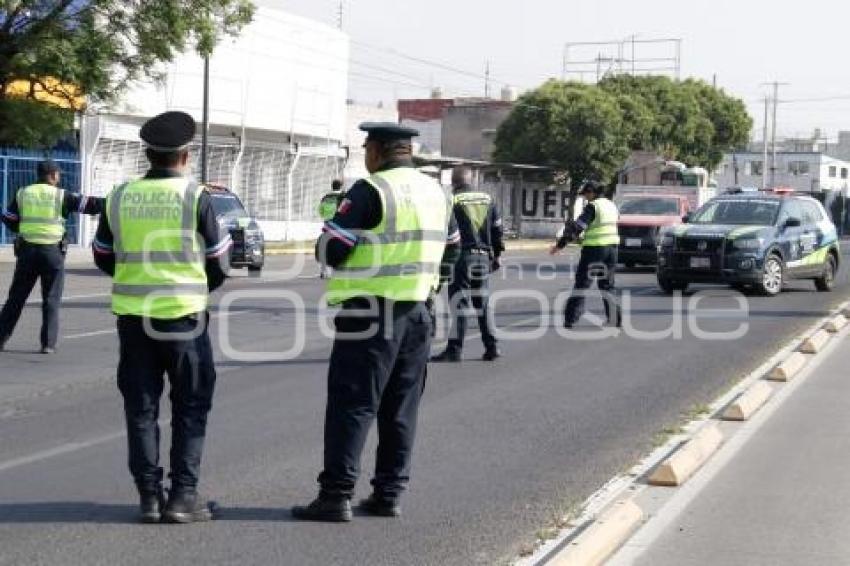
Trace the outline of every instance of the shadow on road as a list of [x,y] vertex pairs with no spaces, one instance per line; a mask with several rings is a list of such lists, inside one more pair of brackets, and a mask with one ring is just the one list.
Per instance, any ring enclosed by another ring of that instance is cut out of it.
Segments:
[[138,506],[134,505],[114,504],[102,504],[90,502],[39,502],[30,503],[0,504],[0,524],[11,523],[137,523]]

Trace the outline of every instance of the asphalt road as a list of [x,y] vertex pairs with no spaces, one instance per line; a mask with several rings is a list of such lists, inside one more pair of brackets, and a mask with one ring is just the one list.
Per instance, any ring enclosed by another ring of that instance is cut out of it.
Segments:
[[[267,272],[262,279],[235,277],[217,297],[212,331],[219,361],[219,383],[210,424],[203,473],[203,490],[221,505],[220,521],[193,526],[135,525],[136,496],[127,471],[121,402],[114,380],[118,352],[113,318],[108,311],[108,281],[87,267],[69,269],[59,352],[52,357],[36,354],[38,305],[29,306],[7,351],[0,356],[0,564],[103,565],[128,564],[456,565],[510,563],[551,519],[581,501],[652,448],[653,437],[691,407],[708,402],[850,294],[846,271],[834,293],[815,293],[811,282],[794,283],[778,298],[748,297],[746,314],[727,310],[738,305],[730,290],[716,287],[717,298],[683,297],[682,335],[651,340],[630,333],[588,341],[594,331],[589,322],[570,336],[559,335],[560,314],[548,315],[569,288],[570,257],[560,257],[552,268],[542,251],[510,254],[509,265],[496,280],[498,326],[513,335],[501,344],[506,357],[491,365],[477,360],[483,349],[476,335],[470,336],[462,365],[431,365],[421,416],[411,484],[401,520],[359,517],[344,526],[292,522],[289,507],[313,499],[321,459],[326,367],[331,341],[319,330],[328,313],[317,307],[323,288],[312,260],[294,274]],[[619,276],[620,287],[631,296],[627,322],[642,332],[660,331],[677,322],[675,300],[657,292],[651,271],[633,271]],[[294,360],[248,360],[246,352],[283,351],[300,344],[304,348]],[[746,333],[733,340],[711,340],[695,335],[694,323],[704,331],[729,333],[747,323]],[[374,437],[365,450],[359,494],[366,496],[374,452]],[[0,263],[0,289],[6,290],[12,268]],[[274,258],[272,267],[289,270],[297,258]],[[601,303],[590,301],[589,309],[601,313]],[[221,300],[232,300],[231,309],[219,309]]]

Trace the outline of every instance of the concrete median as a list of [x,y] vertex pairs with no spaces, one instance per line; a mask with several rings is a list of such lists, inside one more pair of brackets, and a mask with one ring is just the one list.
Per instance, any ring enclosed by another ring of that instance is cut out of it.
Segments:
[[547,563],[550,566],[595,566],[603,564],[629,537],[638,528],[644,517],[643,512],[633,500],[628,499],[618,501],[605,511],[563,550]]
[[650,476],[648,481],[650,485],[661,486],[680,486],[701,467],[720,446],[723,440],[723,435],[715,422],[704,427],[671,456],[661,463]]
[[722,416],[722,420],[735,421],[746,421],[764,405],[773,393],[773,389],[766,381],[757,381],[743,393],[731,404],[727,407]]
[[804,340],[800,348],[800,352],[807,354],[818,354],[826,345],[830,339],[829,333],[826,330],[822,329],[816,332]]
[[841,331],[847,325],[848,321],[846,317],[842,314],[839,314],[831,319],[824,325],[824,329],[831,333],[837,333]]
[[783,382],[788,382],[798,373],[802,370],[808,362],[808,358],[800,352],[794,352],[788,356],[785,360],[778,365],[768,374],[767,379],[772,381]]

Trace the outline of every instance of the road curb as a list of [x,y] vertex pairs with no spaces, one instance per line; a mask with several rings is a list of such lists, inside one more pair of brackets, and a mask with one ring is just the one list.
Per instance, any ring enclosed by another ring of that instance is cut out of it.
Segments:
[[761,408],[769,399],[773,393],[773,389],[767,381],[762,380],[755,383],[746,391],[739,396],[724,412],[722,416],[722,420],[733,421],[743,421],[747,420]]
[[806,366],[808,362],[808,358],[800,352],[793,352],[780,363],[767,375],[766,379],[778,382],[788,382]]
[[[585,501],[581,516],[589,517],[586,521],[574,523],[558,537],[543,546],[532,556],[519,562],[517,566],[563,564],[558,561],[570,548],[568,541],[581,537],[578,525],[595,524],[594,517],[603,518],[599,510],[609,508],[611,502],[629,498],[644,515],[637,529],[618,543],[618,547],[609,557],[617,564],[625,563],[620,560],[620,549],[629,547],[631,540],[636,537],[651,523],[659,503],[657,492],[645,490],[662,490],[672,497],[686,487],[678,487],[712,461],[712,457],[733,441],[743,422],[725,421],[722,415],[740,401],[749,406],[741,408],[748,421],[766,407],[772,407],[771,400],[781,401],[786,387],[794,386],[771,387],[766,381],[788,382],[822,357],[800,353],[804,343],[814,337],[819,343],[819,353],[834,342],[825,327],[841,313],[850,314],[850,301],[846,301],[832,310],[830,315],[821,319],[793,339],[735,386],[712,403],[709,417],[697,419],[686,425],[684,434],[671,439],[639,462],[628,473],[617,475]],[[666,473],[671,482],[675,479],[681,480],[679,484],[665,483],[655,485],[647,478],[658,473],[665,464],[673,464],[674,468]],[[769,387],[770,391],[764,400],[759,399],[767,390],[759,384]],[[699,463],[690,470],[686,469],[687,460],[692,460],[689,465]],[[846,325],[839,337],[848,336]],[[703,451],[707,452],[704,458],[697,458]],[[679,489],[670,489],[674,485]]]
[[848,319],[842,314],[840,314],[835,317],[826,323],[824,327],[826,331],[834,334],[840,332],[848,323]]
[[662,462],[658,466],[648,479],[649,485],[675,487],[684,484],[717,450],[723,442],[723,435],[715,423],[711,423],[705,426],[668,458]]
[[597,566],[603,564],[633,533],[644,519],[644,513],[632,499],[625,499],[617,502],[602,513],[579,534],[566,548],[547,564],[551,566]]
[[823,349],[829,342],[831,337],[825,329],[822,328],[804,340],[800,347],[800,352],[807,354],[816,354],[823,350]]

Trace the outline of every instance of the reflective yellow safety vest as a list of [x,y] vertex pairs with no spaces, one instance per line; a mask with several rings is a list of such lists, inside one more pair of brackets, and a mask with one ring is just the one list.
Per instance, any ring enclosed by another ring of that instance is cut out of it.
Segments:
[[446,245],[448,220],[451,203],[443,189],[436,181],[412,168],[403,167],[376,173],[366,180],[377,190],[382,206],[382,220],[375,229],[361,231],[357,236],[357,244],[345,262],[336,268],[328,284],[328,303],[334,305],[355,297],[374,296],[396,301],[425,301],[439,282],[439,268]]
[[453,200],[454,204],[460,208],[465,216],[469,219],[473,229],[477,232],[481,230],[487,220],[492,202],[492,198],[488,193],[480,192],[464,192],[454,195]]
[[128,183],[117,188],[107,197],[106,210],[109,224],[114,238],[115,268],[112,291],[112,309],[115,314],[172,320],[203,311],[207,308],[208,294],[204,249],[198,233],[198,203],[202,190],[197,183],[179,178],[144,179]]
[[323,196],[319,204],[318,211],[320,218],[324,221],[330,220],[334,217],[343,197],[342,192],[332,192]]
[[65,233],[65,220],[62,215],[62,209],[65,191],[49,184],[34,184],[19,190],[16,197],[20,215],[19,234],[25,241],[35,244],[56,244],[61,241]]
[[606,198],[596,198],[592,203],[595,209],[595,218],[584,232],[583,246],[588,247],[598,247],[619,244],[619,237],[617,224],[619,217],[619,212],[615,204],[610,200]]

